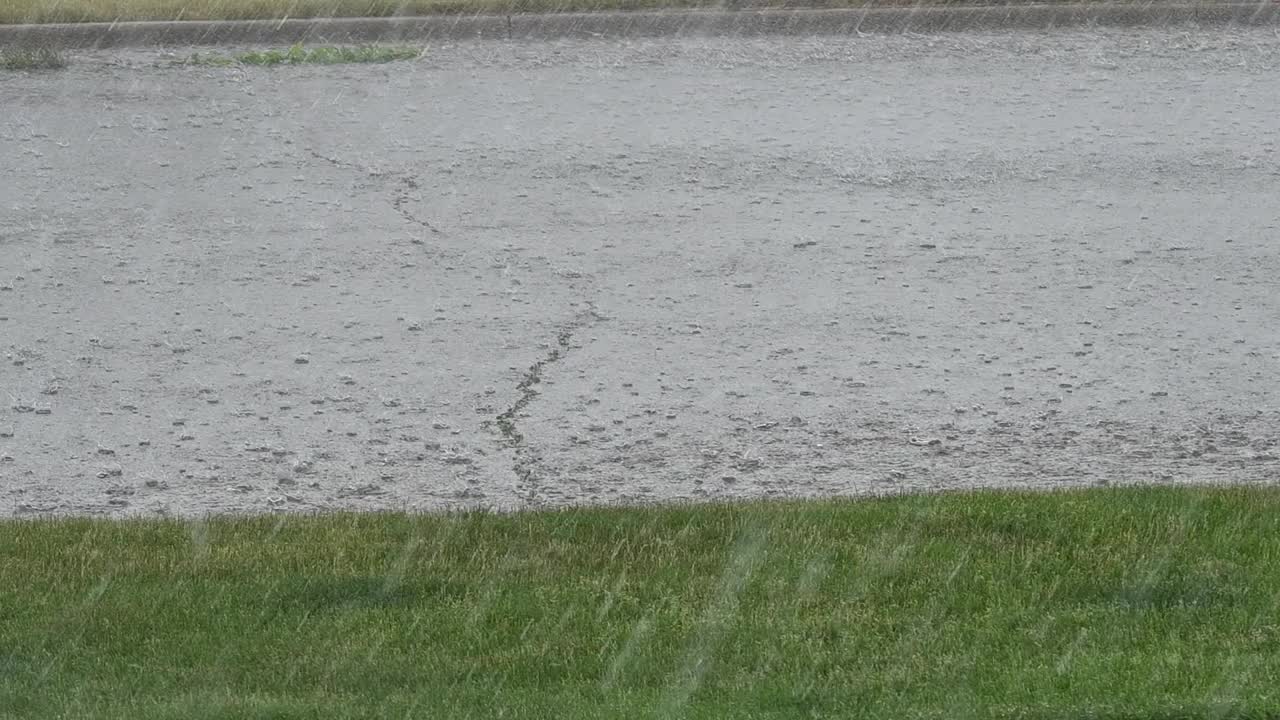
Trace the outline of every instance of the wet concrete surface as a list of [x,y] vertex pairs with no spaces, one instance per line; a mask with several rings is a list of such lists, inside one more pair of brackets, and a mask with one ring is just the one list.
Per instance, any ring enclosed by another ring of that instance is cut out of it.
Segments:
[[1073,28],[1176,26],[1189,32],[1204,27],[1280,25],[1280,2],[1269,0],[1242,2],[1203,0],[1186,3],[1162,1],[1158,2],[1062,2],[968,5],[933,5],[914,3],[828,9],[800,8],[752,8],[683,10],[679,9],[539,13],[442,15],[359,18],[289,18],[278,20],[104,22],[85,22],[0,26],[0,46],[13,45],[89,48],[148,47],[188,45],[330,43],[414,43],[488,39],[516,40],[613,39],[683,36],[748,37],[767,35],[817,36],[822,35],[860,36],[869,33],[928,33],[983,30],[1057,30]]
[[143,50],[79,54],[66,72],[0,74],[0,390],[0,514],[135,514],[495,507],[873,494],[982,487],[1054,488],[1109,483],[1271,482],[1280,466],[1280,284],[1279,39],[1271,29],[1117,30],[895,36],[436,44],[414,62],[369,66],[226,68],[175,64],[185,55]]

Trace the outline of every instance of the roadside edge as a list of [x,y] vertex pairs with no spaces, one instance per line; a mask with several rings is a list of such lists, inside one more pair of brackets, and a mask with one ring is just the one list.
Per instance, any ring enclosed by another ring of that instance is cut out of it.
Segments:
[[684,10],[496,15],[452,15],[405,17],[300,19],[241,21],[199,21],[0,25],[0,46],[39,46],[71,49],[112,47],[383,43],[473,39],[532,40],[679,36],[843,35],[1007,29],[1042,30],[1082,26],[1117,27],[1168,25],[1224,26],[1280,25],[1280,3],[1269,1],[1252,3],[1166,4],[1099,4],[841,9],[806,9],[719,11]]

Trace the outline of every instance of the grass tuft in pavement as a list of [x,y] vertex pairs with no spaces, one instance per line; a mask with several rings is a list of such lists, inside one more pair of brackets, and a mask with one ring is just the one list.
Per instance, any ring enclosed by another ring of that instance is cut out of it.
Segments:
[[414,59],[421,55],[421,49],[407,47],[371,46],[349,47],[307,47],[297,44],[283,50],[277,49],[261,51],[249,51],[229,56],[214,54],[194,54],[186,61],[190,64],[217,66],[230,66],[236,64],[263,66],[312,64],[326,65],[350,63],[381,63]]
[[50,48],[5,48],[0,50],[0,69],[9,70],[42,70],[61,69],[66,67],[68,63],[64,55],[56,49]]
[[251,717],[292,718],[470,717],[551,718],[1277,718],[1280,710],[1280,489],[1163,488],[1042,493],[991,492],[865,500],[425,516],[384,513],[182,520],[31,520],[0,522],[0,717],[191,718]]

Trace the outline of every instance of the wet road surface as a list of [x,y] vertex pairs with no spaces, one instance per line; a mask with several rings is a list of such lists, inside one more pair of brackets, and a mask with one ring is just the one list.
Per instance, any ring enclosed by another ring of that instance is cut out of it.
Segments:
[[371,66],[240,68],[177,65],[189,52],[88,52],[59,74],[0,74],[0,390],[0,514],[190,514],[358,508],[508,507],[1147,482],[1270,482],[1280,465],[1280,200],[1280,40],[1270,28],[796,38],[461,43],[431,46],[419,61]]

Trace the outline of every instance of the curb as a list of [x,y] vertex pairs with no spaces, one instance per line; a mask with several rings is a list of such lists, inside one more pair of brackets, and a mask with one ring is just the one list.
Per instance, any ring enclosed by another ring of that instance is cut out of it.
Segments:
[[302,42],[330,44],[474,39],[529,40],[687,36],[842,35],[1008,29],[1039,30],[1076,27],[1124,27],[1170,25],[1225,26],[1280,25],[1280,3],[1268,0],[1254,3],[1057,5],[887,8],[814,10],[670,11],[437,16],[369,18],[337,18],[252,21],[199,21],[0,25],[0,46],[10,45],[85,48],[157,46],[278,45]]

